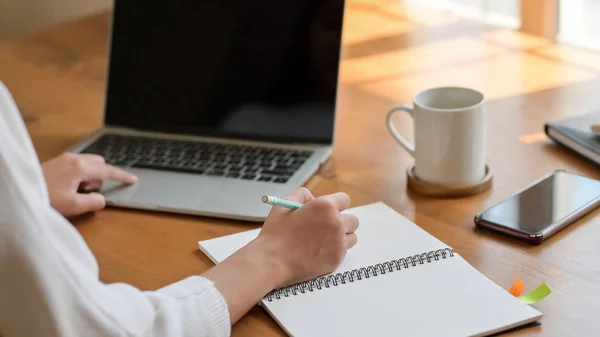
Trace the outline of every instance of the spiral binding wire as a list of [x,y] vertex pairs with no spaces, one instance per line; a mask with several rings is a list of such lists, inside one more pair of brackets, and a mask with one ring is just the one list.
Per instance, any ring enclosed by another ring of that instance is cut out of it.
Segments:
[[267,301],[271,302],[275,299],[279,299],[293,295],[303,294],[307,291],[313,291],[340,285],[366,278],[375,277],[379,274],[384,274],[388,272],[398,271],[426,263],[454,256],[454,251],[449,248],[445,248],[416,255],[389,261],[340,273],[320,277],[307,281],[291,285],[286,287],[273,290],[264,297]]

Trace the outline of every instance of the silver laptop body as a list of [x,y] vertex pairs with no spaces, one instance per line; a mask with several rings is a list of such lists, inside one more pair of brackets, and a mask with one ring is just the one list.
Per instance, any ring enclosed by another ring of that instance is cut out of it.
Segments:
[[117,0],[114,4],[104,126],[71,148],[71,152],[100,154],[109,162],[137,175],[140,180],[132,186],[106,180],[100,190],[110,206],[254,221],[263,221],[271,209],[260,201],[263,195],[283,196],[306,182],[332,154],[344,2],[301,1],[269,4],[269,10],[261,9],[258,2],[221,2],[178,0],[155,6],[154,2]]

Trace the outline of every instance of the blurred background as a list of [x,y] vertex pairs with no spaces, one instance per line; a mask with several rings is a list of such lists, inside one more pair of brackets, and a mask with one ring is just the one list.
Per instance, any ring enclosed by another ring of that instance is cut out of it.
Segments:
[[28,33],[59,23],[75,19],[101,11],[106,11],[112,6],[113,0],[0,0],[0,39],[5,39]]
[[[395,3],[410,6],[426,6],[463,17],[485,22],[492,25],[519,30],[565,43],[587,48],[600,50],[600,0],[378,0],[384,3]],[[22,34],[26,34],[51,25],[75,19],[102,11],[110,10],[113,0],[0,0],[0,39],[11,38]]]
[[421,4],[484,22],[493,25],[516,29],[521,29],[526,32],[552,39],[556,41],[592,49],[600,49],[600,0],[405,0],[404,3],[414,5]]

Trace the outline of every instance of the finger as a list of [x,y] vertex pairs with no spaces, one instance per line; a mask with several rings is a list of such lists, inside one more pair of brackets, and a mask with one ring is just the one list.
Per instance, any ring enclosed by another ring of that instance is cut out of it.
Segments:
[[357,235],[353,233],[351,234],[346,234],[345,237],[345,245],[346,249],[349,249],[355,246],[357,242]]
[[346,230],[346,233],[349,234],[353,233],[358,229],[359,225],[359,218],[352,214],[342,214],[341,217],[342,217],[342,221]]
[[103,156],[96,154],[91,154],[86,153],[82,154],[79,154],[79,158],[84,161],[86,161],[92,163],[101,164],[105,163],[105,159]]
[[103,181],[101,180],[91,180],[93,181],[89,181],[81,183],[79,190],[84,192],[88,192],[97,191],[102,187]]
[[86,162],[84,160],[83,167],[83,172],[84,176],[88,181],[95,180],[99,180],[110,179],[125,183],[131,184],[137,182],[137,177],[134,175],[126,171],[111,165],[102,163],[102,164]]
[[311,192],[306,188],[305,187],[301,187],[294,190],[283,198],[285,199],[303,204],[307,203],[315,199]]
[[85,183],[85,186],[91,190],[98,190],[102,187],[103,181],[101,180],[93,180]]
[[93,192],[95,193],[83,194],[78,194],[76,201],[76,206],[72,213],[81,214],[89,212],[93,212],[101,210],[105,207],[106,203],[103,195]]
[[349,196],[345,193],[340,192],[328,195],[327,195],[321,198],[327,199],[335,205],[336,207],[340,212],[346,209],[350,206],[351,200]]

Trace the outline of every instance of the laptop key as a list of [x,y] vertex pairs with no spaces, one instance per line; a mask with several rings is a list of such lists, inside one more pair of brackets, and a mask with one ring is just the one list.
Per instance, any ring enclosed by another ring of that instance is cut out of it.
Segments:
[[156,168],[156,165],[151,163],[138,161],[138,162],[130,167],[135,168],[152,169],[154,169]]
[[230,166],[229,164],[230,169],[240,169],[245,166],[245,163],[240,161],[241,162],[230,162]]
[[211,169],[211,165],[207,164],[193,164],[193,167],[196,169],[208,170],[210,167]]
[[242,179],[247,180],[253,180],[257,177],[256,176],[255,174],[244,174],[242,177]]
[[283,165],[276,165],[270,170],[276,171],[280,171],[293,173],[296,170],[293,170],[289,167],[291,166]]
[[182,168],[192,170],[196,169],[196,166],[192,163],[186,162],[181,165]]
[[268,182],[272,180],[272,177],[270,176],[260,176],[258,180],[259,181]]
[[171,166],[173,165],[173,161],[171,160],[164,160],[158,163],[160,166],[164,166],[166,167]]
[[154,169],[154,170],[159,169],[167,171],[177,172],[184,173],[188,173],[201,174],[205,171],[202,170],[192,169],[184,167],[173,167],[175,166],[169,167],[165,166],[159,167],[158,168],[156,164],[150,164],[138,162],[130,166],[133,168]]
[[287,170],[263,170],[262,169],[261,174],[264,174],[276,176],[287,176],[292,175],[294,171],[289,170],[285,169]]
[[274,179],[273,182],[278,183],[286,183],[289,179],[289,177],[278,177]]
[[224,171],[220,170],[214,170],[214,169],[206,173],[207,175],[212,176],[222,176],[226,173]]

